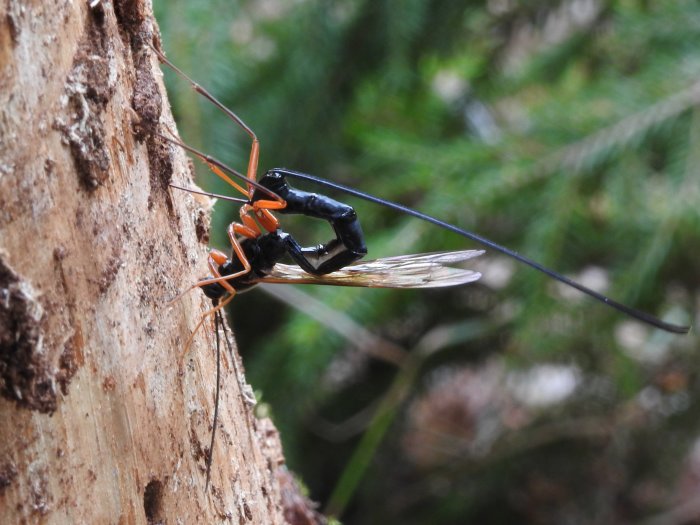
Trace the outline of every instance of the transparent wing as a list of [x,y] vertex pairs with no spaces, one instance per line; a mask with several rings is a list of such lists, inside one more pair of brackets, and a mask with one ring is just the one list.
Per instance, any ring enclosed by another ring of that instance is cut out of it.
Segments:
[[461,285],[478,280],[482,274],[471,270],[447,266],[477,257],[485,252],[481,250],[465,250],[463,251],[441,252],[396,256],[350,265],[338,271],[326,275],[316,276],[307,273],[297,266],[282,264],[275,265],[271,274],[257,281],[266,283],[307,284],[383,288],[431,288]]

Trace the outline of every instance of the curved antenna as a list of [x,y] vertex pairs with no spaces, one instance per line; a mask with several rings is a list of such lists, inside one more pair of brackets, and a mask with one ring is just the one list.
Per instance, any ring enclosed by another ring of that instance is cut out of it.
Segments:
[[294,179],[307,181],[331,188],[373,203],[398,211],[417,218],[472,240],[517,260],[560,282],[578,290],[611,307],[629,316],[647,324],[666,331],[674,333],[684,334],[689,332],[690,327],[665,322],[652,315],[625,305],[616,301],[540,264],[529,258],[477,234],[460,228],[436,218],[405,206],[374,196],[344,185],[333,182],[311,175],[282,168],[272,170]]

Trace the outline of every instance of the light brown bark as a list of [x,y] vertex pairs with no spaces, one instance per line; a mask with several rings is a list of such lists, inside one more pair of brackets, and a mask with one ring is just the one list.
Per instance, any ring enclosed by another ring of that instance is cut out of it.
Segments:
[[216,366],[210,326],[198,332],[180,368],[177,363],[190,333],[210,303],[196,290],[171,305],[167,302],[205,274],[208,210],[189,194],[170,190],[169,181],[192,186],[190,166],[183,153],[150,134],[160,122],[174,129],[157,63],[146,44],[159,41],[149,5],[139,0],[100,2],[93,8],[88,1],[3,1],[0,5],[0,394],[0,523],[184,523],[230,521],[237,523],[284,523],[277,470],[283,462],[276,431],[269,421],[253,418],[243,375],[238,375],[229,356],[223,355],[219,434],[214,450],[210,496],[204,494],[204,472],[212,421]]

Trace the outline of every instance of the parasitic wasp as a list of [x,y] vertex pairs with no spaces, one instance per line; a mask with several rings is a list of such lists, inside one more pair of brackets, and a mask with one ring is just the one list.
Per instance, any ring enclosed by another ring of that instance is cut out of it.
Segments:
[[[206,163],[213,172],[247,197],[243,199],[211,194],[171,184],[174,188],[241,203],[240,213],[241,221],[230,224],[227,231],[233,250],[231,258],[219,250],[210,250],[208,266],[212,276],[203,279],[188,289],[201,288],[214,306],[203,315],[185,346],[183,355],[187,353],[194,336],[208,316],[214,316],[216,340],[217,373],[215,393],[215,405],[209,453],[207,458],[205,492],[209,486],[214,439],[217,426],[220,385],[220,328],[224,330],[225,339],[235,365],[236,361],[226,334],[221,311],[238,293],[261,283],[310,284],[378,288],[435,288],[461,285],[477,281],[481,276],[479,272],[452,266],[483,254],[483,250],[468,250],[397,256],[357,263],[367,252],[361,227],[354,208],[324,195],[305,192],[291,187],[285,179],[291,172],[284,170],[270,170],[258,181],[256,176],[259,144],[254,132],[237,116],[170,62],[162,53],[154,49],[159,59],[188,81],[194,89],[222,110],[252,137],[252,144],[247,174],[243,175],[213,158],[183,143],[172,136],[159,135],[163,139],[188,151]],[[302,247],[293,236],[282,230],[273,210],[283,214],[297,214],[328,221],[337,235],[327,243],[311,247]],[[279,263],[286,256],[290,257],[298,266]],[[233,180],[231,175],[245,183],[245,187]]]
[[[270,169],[258,180],[259,141],[253,130],[240,118],[173,64],[159,51],[152,47],[160,61],[190,83],[191,87],[234,121],[252,140],[246,173],[241,173],[210,156],[182,142],[172,134],[157,134],[164,140],[186,150],[208,165],[214,173],[242,194],[244,198],[226,197],[170,184],[175,188],[240,203],[240,221],[229,225],[227,234],[233,248],[231,258],[219,250],[212,250],[208,258],[210,275],[187,289],[201,288],[214,306],[202,316],[185,348],[186,352],[194,335],[208,316],[214,316],[217,338],[217,360],[220,352],[219,326],[223,326],[221,310],[238,293],[261,283],[310,284],[384,288],[424,288],[461,285],[478,280],[480,273],[452,266],[484,253],[478,250],[469,250],[390,257],[362,263],[357,262],[368,253],[358,216],[352,207],[322,194],[306,192],[293,187],[288,180],[307,182],[355,197],[425,221],[512,258],[628,316],[660,330],[680,334],[688,333],[690,327],[670,323],[616,301],[521,254],[484,237],[408,207],[323,178],[284,168]],[[293,236],[283,230],[274,212],[281,214],[295,214],[328,221],[336,237],[326,243],[311,247],[302,247]],[[211,444],[206,468],[207,488],[209,483],[214,434],[216,430],[217,406],[215,410]],[[281,259],[290,257],[296,265],[281,264]],[[216,404],[218,405],[219,381],[217,364]]]

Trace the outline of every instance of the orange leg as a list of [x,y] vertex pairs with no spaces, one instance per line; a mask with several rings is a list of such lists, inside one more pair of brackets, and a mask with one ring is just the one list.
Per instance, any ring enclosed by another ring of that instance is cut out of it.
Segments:
[[[184,143],[180,140],[171,132],[171,138],[157,132],[157,136],[182,148],[194,155],[207,164],[215,174],[234,187],[250,199],[252,198],[253,188],[257,189],[270,196],[272,200],[268,201],[259,201],[265,203],[269,202],[269,205],[264,204],[260,207],[268,207],[271,209],[280,209],[286,207],[286,202],[280,197],[270,190],[244,175],[222,163],[213,157],[202,152]],[[237,184],[227,173],[231,174],[235,177],[246,180],[248,184],[248,189],[244,189],[241,185]]]
[[246,234],[246,232],[253,233],[253,235],[247,235],[247,236],[252,238],[260,236],[262,232],[255,221],[254,218],[247,214],[254,209],[249,204],[245,204],[240,208],[239,212],[242,223],[243,221],[244,228],[239,228],[238,233]]
[[[261,189],[269,194],[272,200],[261,200],[253,204],[256,211],[263,209],[268,210],[283,209],[286,205],[285,201],[257,183],[257,174],[260,144],[255,132],[235,113],[229,109],[207,90],[198,84],[171,62],[159,51],[155,47],[151,46],[161,62],[169,67],[189,83],[194,90],[203,96],[232,120],[250,137],[252,142],[245,179],[249,180],[247,191],[224,172],[228,170],[238,176],[242,175],[229,168],[224,166],[214,159],[195,150],[183,144],[178,139],[176,142],[208,164],[212,172],[242,193],[251,198],[255,188]],[[276,220],[266,217],[263,226],[269,231],[275,231],[267,226],[276,223]]]
[[256,209],[262,209],[275,210],[284,209],[287,205],[286,201],[285,201],[280,198],[280,200],[258,200],[251,205]]
[[233,180],[220,169],[212,163],[207,162],[208,165],[211,171],[214,173],[230,185],[232,186],[244,195],[248,196],[250,192],[237,183]]
[[228,226],[227,232],[235,254],[243,266],[243,269],[230,275],[221,276],[218,267],[226,263],[228,259],[223,252],[216,250],[212,250],[208,258],[208,265],[211,272],[214,276],[213,278],[200,281],[191,287],[188,291],[194,288],[201,287],[209,284],[220,283],[230,295],[213,308],[208,311],[203,315],[190,336],[179,357],[179,364],[188,352],[195,335],[207,317],[213,315],[220,310],[231,301],[236,294],[236,290],[228,281],[235,279],[250,272],[251,266],[236,235],[238,231],[243,225],[237,223],[233,223]]
[[260,209],[256,211],[256,216],[261,225],[269,232],[275,232],[279,227],[279,220],[267,209]]
[[[259,141],[251,129],[251,133],[252,143],[251,150],[247,172],[248,179],[253,181],[257,181],[257,173],[259,154]],[[252,194],[252,187],[249,186],[251,192]]]
[[253,220],[253,228],[249,227],[243,224],[236,224],[236,233],[244,236],[250,238],[255,238],[261,235],[260,229],[256,225]]
[[[251,205],[247,203],[240,208],[240,213],[241,219],[245,225],[252,230],[256,231],[258,236],[262,233],[253,218],[249,214],[254,211],[255,217],[267,232],[275,232],[279,227],[279,220],[266,208],[257,206],[259,201]],[[272,202],[274,204],[278,204],[274,201],[262,201],[266,203]]]
[[[223,104],[207,90],[198,84],[173,64],[159,51],[151,46],[153,50],[157,55],[160,61],[169,67],[179,75],[190,83],[191,87],[203,96],[223,112],[249,135],[252,141],[251,149],[246,176],[249,181],[257,181],[257,171],[259,155],[259,142],[255,133],[241,118]],[[211,170],[238,189],[241,188],[235,184],[227,177],[213,169]],[[250,191],[242,193],[252,193],[252,186],[249,185]]]
[[207,279],[203,279],[192,285],[173,299],[169,301],[169,305],[177,301],[192,290],[198,288],[211,284],[219,283],[230,293],[234,293],[235,289],[227,282],[250,272],[251,268],[248,261],[245,257],[237,239],[238,249],[234,244],[234,251],[241,261],[244,267],[241,271],[229,275],[221,276],[218,270],[218,266],[225,263],[228,259],[224,253],[217,250],[211,250],[207,262],[210,270],[214,277]]
[[251,271],[251,266],[236,235],[237,230],[243,225],[236,223],[231,223],[228,228],[228,235],[232,245],[234,253],[243,266],[240,271],[227,275],[221,276],[217,268],[228,260],[224,254],[217,250],[212,250],[208,259],[208,266],[214,277],[210,279],[201,280],[192,287],[201,287],[209,284],[218,283],[222,285],[230,293],[235,293],[235,289],[227,282],[245,275]]

